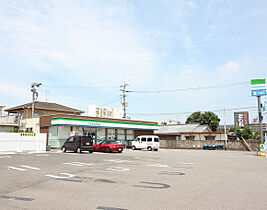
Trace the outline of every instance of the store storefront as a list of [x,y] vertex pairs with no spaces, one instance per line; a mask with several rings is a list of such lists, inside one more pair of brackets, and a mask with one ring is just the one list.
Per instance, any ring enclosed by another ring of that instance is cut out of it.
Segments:
[[142,134],[146,135],[154,133],[154,130],[158,130],[158,125],[156,122],[138,121],[126,120],[114,119],[100,118],[81,116],[59,115],[52,115],[48,116],[40,117],[40,128],[41,132],[48,134],[47,145],[50,145],[52,147],[61,147],[65,140],[71,135],[91,135],[94,139],[94,141],[106,140],[110,140],[119,141],[128,146],[130,146],[135,137]]

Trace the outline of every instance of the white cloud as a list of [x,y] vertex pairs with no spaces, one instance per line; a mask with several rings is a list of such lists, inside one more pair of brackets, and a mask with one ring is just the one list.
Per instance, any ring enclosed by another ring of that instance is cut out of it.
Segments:
[[218,67],[217,70],[222,73],[226,75],[232,75],[237,73],[238,71],[239,73],[240,67],[239,63],[232,61],[229,62],[223,65]]
[[9,98],[22,99],[30,99],[30,90],[28,90],[20,86],[17,86],[13,84],[1,82],[0,85],[0,95],[3,96],[8,96]]
[[55,3],[51,0],[50,4],[42,5],[38,6],[31,4],[24,6],[15,3],[8,6],[4,13],[12,13],[17,15],[0,15],[0,32],[4,32],[5,36],[0,41],[0,50],[17,58],[40,72],[52,74],[54,70],[67,72],[80,79],[80,82],[97,82],[118,84],[125,80],[136,84],[149,83],[156,73],[156,56],[146,44],[131,25],[131,17],[130,8],[121,2],[122,7],[106,4],[101,5],[101,8],[97,5],[90,3],[89,8],[84,8],[81,4]]

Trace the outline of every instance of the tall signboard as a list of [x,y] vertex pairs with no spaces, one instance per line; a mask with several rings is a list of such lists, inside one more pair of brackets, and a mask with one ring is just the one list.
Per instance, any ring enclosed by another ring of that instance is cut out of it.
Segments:
[[262,96],[267,95],[267,91],[266,80],[265,78],[261,79],[253,79],[252,78],[250,87],[251,91],[251,96]]
[[234,119],[235,127],[241,127],[248,126],[249,124],[249,116],[248,112],[235,112],[234,115]]

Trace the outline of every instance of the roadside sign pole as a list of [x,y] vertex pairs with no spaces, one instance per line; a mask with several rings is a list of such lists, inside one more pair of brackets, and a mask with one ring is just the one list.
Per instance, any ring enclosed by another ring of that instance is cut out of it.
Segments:
[[257,96],[258,103],[258,107],[259,121],[260,131],[260,135],[261,143],[263,143],[264,142],[263,137],[262,121],[263,116],[262,118],[261,102],[261,96]]

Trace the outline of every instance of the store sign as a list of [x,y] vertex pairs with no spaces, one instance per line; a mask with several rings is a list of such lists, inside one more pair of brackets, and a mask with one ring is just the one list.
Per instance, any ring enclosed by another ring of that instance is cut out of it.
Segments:
[[248,112],[235,112],[234,115],[234,119],[235,127],[241,127],[248,126],[249,124],[249,116]]
[[253,79],[252,78],[250,87],[251,91],[251,96],[262,96],[267,95],[267,90],[266,79],[264,78],[260,79]]

